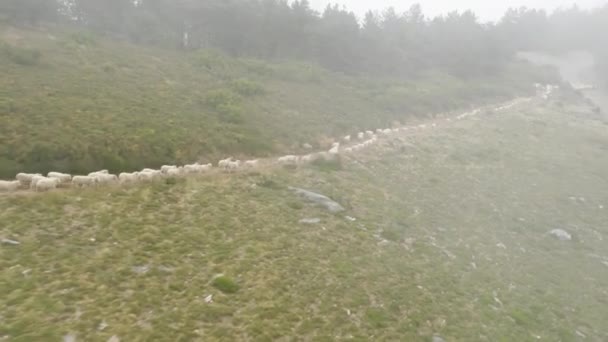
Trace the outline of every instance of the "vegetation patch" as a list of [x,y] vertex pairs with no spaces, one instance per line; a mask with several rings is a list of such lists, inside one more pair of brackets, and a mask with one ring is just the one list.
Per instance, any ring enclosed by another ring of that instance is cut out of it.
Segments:
[[225,276],[220,276],[213,279],[212,284],[213,286],[224,293],[231,294],[235,293],[239,290],[240,286],[233,280],[232,279]]

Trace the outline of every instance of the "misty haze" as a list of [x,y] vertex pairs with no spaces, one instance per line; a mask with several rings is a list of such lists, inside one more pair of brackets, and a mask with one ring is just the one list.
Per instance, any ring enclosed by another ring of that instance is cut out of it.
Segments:
[[505,2],[470,0],[429,0],[424,2],[385,0],[0,0],[0,337],[0,341],[429,341],[608,341],[608,2],[600,0],[525,0]]

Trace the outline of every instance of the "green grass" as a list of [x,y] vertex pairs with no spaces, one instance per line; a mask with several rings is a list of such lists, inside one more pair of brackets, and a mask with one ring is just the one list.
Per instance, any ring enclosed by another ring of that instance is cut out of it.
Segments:
[[212,283],[213,286],[224,293],[236,293],[239,289],[239,285],[234,282],[234,280],[224,276],[219,276],[214,279]]
[[213,161],[231,154],[241,157],[300,152],[299,146],[305,143],[317,145],[331,137],[340,136],[375,127],[386,127],[397,121],[404,122],[438,112],[506,98],[532,91],[531,83],[548,78],[546,74],[525,65],[513,65],[500,74],[479,79],[460,79],[435,72],[410,80],[377,79],[367,76],[351,76],[330,72],[315,66],[289,61],[270,63],[258,60],[229,58],[215,51],[177,51],[137,46],[96,36],[92,33],[55,28],[42,31],[27,31],[1,25],[0,35],[0,63],[0,178],[12,178],[18,172],[60,171],[78,173],[107,168],[113,172],[126,171],[169,164],[192,162],[196,160]]
[[[214,175],[175,182],[112,189],[68,190],[41,195],[0,196],[0,236],[20,241],[20,246],[0,245],[0,336],[9,335],[12,341],[56,341],[73,332],[79,340],[104,341],[114,334],[127,341],[260,340],[294,339],[298,340],[429,341],[435,333],[450,341],[498,341],[576,341],[578,332],[595,341],[608,340],[605,290],[608,286],[608,257],[605,247],[608,217],[607,137],[605,124],[592,120],[576,106],[533,105],[452,123],[433,130],[415,132],[342,161],[341,169],[319,171],[315,166],[298,170],[274,169],[255,174]],[[294,207],[299,199],[285,185],[315,190],[334,198],[350,210],[343,214],[358,218],[354,222],[309,205]],[[575,241],[559,242],[546,234],[553,228],[565,228],[576,237]],[[299,219],[321,217],[321,225],[300,225]],[[204,298],[213,293],[214,303],[205,303]],[[109,327],[99,330],[102,321]]]

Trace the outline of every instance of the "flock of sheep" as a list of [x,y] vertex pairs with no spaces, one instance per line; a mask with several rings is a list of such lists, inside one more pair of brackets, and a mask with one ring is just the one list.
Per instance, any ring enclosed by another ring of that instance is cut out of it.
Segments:
[[[159,170],[146,168],[138,172],[129,173],[125,172],[116,175],[104,170],[93,172],[86,175],[73,175],[56,172],[50,172],[45,176],[40,174],[18,173],[14,181],[6,181],[0,180],[0,192],[12,192],[24,189],[28,189],[38,192],[48,191],[60,187],[89,187],[116,184],[129,184],[171,177],[178,177],[208,173],[214,168],[212,164],[202,164],[196,163],[182,166],[167,165],[162,166]],[[342,138],[340,142],[334,142],[329,150],[305,155],[287,155],[276,159],[274,163],[285,166],[295,166],[304,165],[320,159],[325,160],[334,160],[341,153],[351,154],[377,143],[380,137],[410,130],[423,129],[437,126],[436,122],[428,125],[422,124],[415,126],[404,126],[397,128],[378,129],[374,131],[368,131],[360,132],[353,136],[349,135]],[[231,157],[218,162],[217,168],[222,171],[230,173],[245,169],[254,169],[260,166],[261,160],[250,160],[242,162]],[[545,86],[537,85],[540,96],[545,100],[558,86]],[[456,121],[481,113],[481,108],[455,116]],[[521,98],[494,108],[496,111],[506,109],[522,102]],[[453,120],[448,118],[444,120],[449,122]]]

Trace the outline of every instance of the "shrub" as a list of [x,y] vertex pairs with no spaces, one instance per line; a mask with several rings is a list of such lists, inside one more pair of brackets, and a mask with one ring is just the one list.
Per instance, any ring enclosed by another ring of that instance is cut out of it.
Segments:
[[264,93],[264,88],[259,84],[249,80],[245,79],[239,79],[232,82],[231,87],[235,92],[243,96],[252,96],[259,95]]
[[215,278],[212,283],[213,286],[224,293],[236,293],[239,289],[239,285],[235,283],[232,279],[229,278],[224,276],[220,276],[220,277]]
[[17,47],[6,44],[2,44],[0,47],[0,55],[6,56],[6,58],[14,63],[25,66],[32,66],[38,64],[42,54],[39,50]]
[[241,97],[228,89],[218,89],[209,92],[206,99],[206,103],[218,113],[222,121],[237,124],[242,122],[242,116],[243,110],[241,106]]
[[79,45],[84,46],[92,46],[96,45],[96,38],[94,34],[90,32],[79,32],[71,34],[70,37],[71,40]]
[[310,163],[320,171],[329,172],[342,170],[342,161],[340,157],[339,156],[335,158],[327,160],[322,158],[317,159]]

